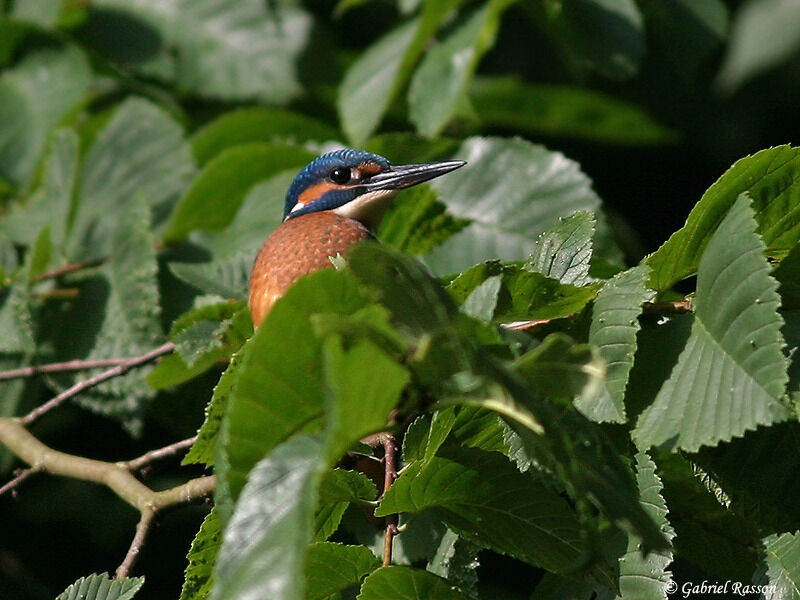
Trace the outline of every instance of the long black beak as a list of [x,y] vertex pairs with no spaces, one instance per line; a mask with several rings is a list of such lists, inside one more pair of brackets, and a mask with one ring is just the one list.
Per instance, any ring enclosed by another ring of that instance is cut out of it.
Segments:
[[405,165],[393,165],[390,170],[374,175],[362,185],[367,191],[390,190],[400,190],[432,179],[448,173],[465,165],[466,161],[454,160]]

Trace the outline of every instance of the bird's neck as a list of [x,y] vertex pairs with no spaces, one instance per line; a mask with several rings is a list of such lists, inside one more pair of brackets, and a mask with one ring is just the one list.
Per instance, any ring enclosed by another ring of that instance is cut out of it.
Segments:
[[376,231],[397,192],[396,190],[381,190],[363,194],[357,197],[353,200],[333,210],[336,214],[356,220],[362,223],[371,231]]

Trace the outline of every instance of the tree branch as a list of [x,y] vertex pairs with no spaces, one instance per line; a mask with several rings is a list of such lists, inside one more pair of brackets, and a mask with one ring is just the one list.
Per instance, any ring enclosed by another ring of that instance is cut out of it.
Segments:
[[169,342],[138,357],[130,358],[110,369],[83,381],[77,383],[44,404],[34,409],[20,419],[23,424],[28,425],[45,413],[55,408],[68,399],[109,379],[120,376],[132,369],[143,365],[173,351],[175,347],[175,343]]
[[188,445],[188,439],[125,462],[112,463],[69,454],[50,448],[28,431],[24,424],[24,419],[3,417],[0,420],[0,442],[20,459],[31,467],[2,487],[3,491],[19,484],[21,480],[34,472],[42,472],[105,485],[124,501],[140,512],[140,520],[130,548],[117,573],[129,573],[142,547],[152,520],[157,512],[179,505],[199,500],[211,494],[215,488],[216,480],[214,476],[204,476],[189,480],[181,485],[161,491],[154,491],[137,479],[131,472],[131,465],[143,464],[174,453]]
[[[384,476],[383,495],[385,495],[397,476],[395,460],[396,448],[394,435],[390,433],[386,433],[382,439],[384,450]],[[391,566],[393,539],[398,532],[397,525],[397,514],[392,514],[385,517],[385,534],[384,543],[383,566]]]
[[150,451],[135,459],[117,463],[119,465],[131,471],[135,471],[155,461],[172,456],[185,449],[189,448],[197,440],[197,436],[189,438],[158,449]]
[[0,372],[0,380],[7,380],[21,378],[28,378],[43,374],[59,372],[74,371],[116,366],[124,363],[130,360],[130,358],[113,358],[109,359],[85,360],[77,360],[24,367]]
[[21,483],[31,476],[41,471],[35,468],[27,468],[19,471],[14,478],[2,486],[0,486],[0,497],[7,492],[15,490]]

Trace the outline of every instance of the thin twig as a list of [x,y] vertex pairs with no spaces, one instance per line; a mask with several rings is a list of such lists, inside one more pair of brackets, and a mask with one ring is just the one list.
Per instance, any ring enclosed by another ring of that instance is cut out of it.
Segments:
[[71,263],[54,269],[38,275],[36,279],[39,281],[55,278],[59,276],[92,267],[98,266],[103,263],[105,259],[100,258],[78,263]]
[[[396,447],[395,446],[395,439],[393,434],[386,434],[383,439],[384,455],[384,477],[383,496],[388,491],[397,476],[395,462]],[[391,565],[392,559],[392,548],[394,536],[398,533],[397,524],[397,514],[390,514],[385,519],[385,532],[383,562],[383,566],[387,566]]]
[[31,467],[20,471],[14,478],[2,486],[0,488],[0,496],[9,491],[15,489],[24,481],[31,476],[41,471],[35,467]]
[[88,370],[96,368],[103,368],[115,366],[126,363],[131,358],[112,358],[110,359],[84,360],[74,360],[19,368],[0,372],[0,380],[5,380],[21,378],[29,378],[41,374],[71,371]]
[[175,343],[169,342],[140,356],[131,358],[120,364],[108,370],[74,385],[42,405],[32,410],[20,420],[24,425],[28,425],[43,414],[55,408],[68,399],[107,380],[124,374],[131,369],[145,364],[173,351],[175,347]]
[[133,539],[124,559],[117,569],[115,575],[118,580],[127,577],[135,563],[142,549],[151,525],[156,514],[154,510],[148,508],[142,511],[139,522],[138,521]]
[[169,445],[162,448],[150,451],[137,458],[127,461],[116,463],[130,471],[135,471],[155,461],[172,456],[194,444],[197,439],[197,436],[182,440]]

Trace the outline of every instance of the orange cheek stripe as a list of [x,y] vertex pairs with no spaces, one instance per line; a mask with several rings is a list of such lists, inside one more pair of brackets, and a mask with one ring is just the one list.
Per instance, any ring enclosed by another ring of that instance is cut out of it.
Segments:
[[307,205],[326,193],[336,189],[340,189],[339,186],[331,182],[322,182],[308,188],[301,193],[298,198],[298,202]]
[[382,169],[381,166],[376,163],[372,162],[364,162],[358,165],[358,171],[363,175],[369,176],[374,175],[380,173]]

